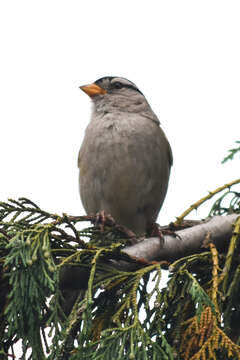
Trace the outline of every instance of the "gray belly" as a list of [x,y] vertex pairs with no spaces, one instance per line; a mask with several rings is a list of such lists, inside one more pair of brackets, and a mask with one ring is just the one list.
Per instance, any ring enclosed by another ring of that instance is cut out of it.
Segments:
[[170,169],[169,150],[169,145],[161,129],[153,123],[149,129],[139,129],[139,127],[134,131],[129,131],[125,128],[112,128],[106,129],[97,133],[96,129],[87,129],[86,135],[81,149],[79,158],[80,176],[80,193],[83,205],[88,214],[97,212],[103,210],[112,215],[117,223],[121,224],[129,228],[138,235],[143,235],[146,231],[147,226],[155,222],[165,197],[167,189]]

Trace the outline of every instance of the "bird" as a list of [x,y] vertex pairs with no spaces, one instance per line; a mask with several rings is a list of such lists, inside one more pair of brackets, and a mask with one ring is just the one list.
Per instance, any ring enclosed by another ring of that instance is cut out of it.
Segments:
[[92,102],[92,112],[90,121],[85,131],[85,135],[78,155],[79,179],[80,195],[83,206],[87,214],[94,214],[102,212],[111,215],[116,222],[133,232],[138,237],[144,236],[155,223],[166,196],[173,159],[171,147],[157,117],[143,94],[134,83],[122,77],[112,76],[105,76],[88,85],[80,86],[80,89],[90,97]]

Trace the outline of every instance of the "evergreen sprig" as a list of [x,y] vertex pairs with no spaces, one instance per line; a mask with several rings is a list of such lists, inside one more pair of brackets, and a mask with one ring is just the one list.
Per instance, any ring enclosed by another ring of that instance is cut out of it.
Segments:
[[[240,152],[240,146],[229,150],[227,151],[231,154],[229,154],[223,159],[222,164],[225,163],[230,160],[233,160],[234,156],[238,153],[236,152]],[[240,141],[236,141],[236,144],[240,144]]]
[[[23,354],[21,358],[59,360],[71,360],[84,359],[88,360],[133,359],[175,359],[236,359],[240,357],[240,343],[239,321],[240,317],[239,296],[240,291],[239,248],[239,221],[235,226],[227,254],[219,254],[213,244],[209,243],[209,249],[201,253],[182,258],[171,265],[171,274],[167,286],[161,287],[161,269],[159,263],[148,263],[131,258],[120,252],[127,240],[118,228],[112,224],[107,224],[103,230],[95,225],[82,230],[81,222],[95,220],[91,217],[81,216],[76,217],[65,214],[61,216],[44,211],[31,201],[24,198],[0,203],[0,345],[0,360],[10,356],[12,346],[20,339],[22,343]],[[127,265],[125,271],[115,265],[119,263]]]

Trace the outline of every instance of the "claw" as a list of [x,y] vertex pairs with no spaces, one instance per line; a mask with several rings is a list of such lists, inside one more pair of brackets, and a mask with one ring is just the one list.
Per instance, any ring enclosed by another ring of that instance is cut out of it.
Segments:
[[125,226],[116,224],[116,226],[117,230],[118,230],[127,236],[127,238],[129,238],[132,245],[137,243],[137,238],[135,233],[126,227]]
[[159,238],[161,242],[162,245],[164,242],[164,238],[163,233],[160,228],[159,224],[155,223],[153,223],[150,228],[150,236],[153,237],[159,237]]
[[155,237],[153,236],[159,237],[160,240],[163,245],[164,239],[164,235],[168,235],[172,236],[177,237],[181,240],[181,237],[174,231],[173,230],[161,229],[159,224],[155,223],[153,223],[150,228],[150,236]]
[[111,215],[106,213],[104,210],[102,210],[98,212],[95,217],[95,223],[99,225],[102,232],[104,231],[104,227],[105,225],[109,225],[111,226],[115,225],[115,221]]
[[137,238],[135,233],[126,227],[122,225],[116,223],[114,219],[110,214],[105,214],[107,213],[103,210],[101,210],[95,215],[94,222],[98,225],[99,225],[101,231],[103,232],[104,230],[104,226],[107,225],[111,226],[115,226],[116,229],[125,235],[126,235],[127,238],[129,238],[131,243],[134,244],[137,242]]

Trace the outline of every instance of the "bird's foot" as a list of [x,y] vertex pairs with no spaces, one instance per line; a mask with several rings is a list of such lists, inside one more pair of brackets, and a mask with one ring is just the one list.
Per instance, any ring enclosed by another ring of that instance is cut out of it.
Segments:
[[164,242],[164,237],[163,233],[160,228],[159,224],[155,223],[154,223],[149,227],[149,231],[148,232],[150,237],[159,237],[160,240],[163,245]]
[[135,233],[131,230],[124,226],[116,223],[114,219],[110,214],[105,214],[107,213],[103,210],[101,210],[95,215],[94,222],[95,224],[99,225],[101,231],[103,232],[104,230],[104,226],[106,225],[110,226],[114,226],[117,230],[125,235],[130,240],[131,244],[135,244],[137,241],[137,237]]
[[137,239],[136,235],[133,231],[122,225],[116,224],[115,226],[117,230],[121,232],[129,238],[130,242],[132,245],[137,243]]
[[181,239],[180,237],[175,231],[167,229],[161,229],[160,225],[156,223],[153,223],[150,228],[150,236],[153,237],[159,237],[160,240],[163,245],[164,241],[164,235],[167,235],[177,237],[180,239]]
[[99,225],[101,231],[104,231],[104,227],[105,225],[114,226],[116,224],[114,219],[110,214],[106,214],[106,213],[103,209],[96,214],[94,221],[97,225]]

